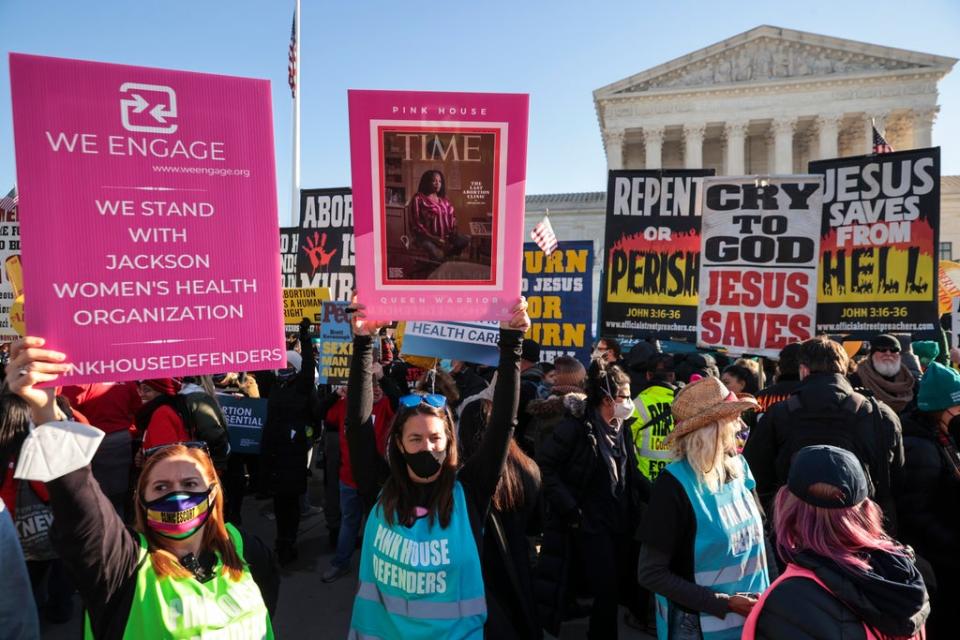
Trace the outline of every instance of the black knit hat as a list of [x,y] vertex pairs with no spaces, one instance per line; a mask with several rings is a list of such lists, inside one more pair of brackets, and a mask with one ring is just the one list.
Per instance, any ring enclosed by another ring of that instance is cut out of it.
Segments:
[[871,353],[879,349],[891,349],[898,352],[901,351],[901,345],[899,341],[895,336],[888,334],[881,334],[871,338],[870,343]]
[[521,359],[531,362],[536,363],[540,362],[540,354],[541,348],[539,343],[531,339],[524,339],[522,343],[521,355]]

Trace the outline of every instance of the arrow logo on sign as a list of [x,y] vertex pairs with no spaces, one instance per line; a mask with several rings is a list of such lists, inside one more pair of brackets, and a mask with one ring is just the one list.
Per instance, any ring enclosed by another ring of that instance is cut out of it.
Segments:
[[[120,100],[121,108],[121,119],[124,128],[131,131],[170,134],[175,132],[179,126],[175,123],[169,124],[166,119],[177,117],[176,96],[174,90],[170,87],[157,85],[127,82],[121,85],[120,92],[126,96]],[[163,98],[156,100],[156,104],[149,110],[149,114],[159,126],[152,124],[134,124],[130,119],[130,114],[142,114],[152,103],[141,95],[146,92],[159,93],[163,94]]]

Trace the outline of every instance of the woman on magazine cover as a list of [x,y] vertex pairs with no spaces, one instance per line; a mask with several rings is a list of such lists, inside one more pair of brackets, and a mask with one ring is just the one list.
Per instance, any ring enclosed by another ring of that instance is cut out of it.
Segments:
[[446,258],[459,256],[469,244],[469,237],[458,232],[454,207],[446,197],[446,179],[440,170],[427,170],[421,177],[417,192],[411,200],[408,206],[409,225],[413,244],[425,251],[434,260],[441,262]]

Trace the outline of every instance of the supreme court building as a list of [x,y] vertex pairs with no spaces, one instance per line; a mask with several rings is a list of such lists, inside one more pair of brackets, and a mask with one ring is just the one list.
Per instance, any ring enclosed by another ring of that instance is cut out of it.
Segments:
[[[805,173],[810,160],[872,153],[872,121],[895,150],[933,146],[932,127],[937,113],[938,81],[951,71],[957,59],[769,26],[761,26],[593,91],[594,102],[609,169],[713,168],[717,175],[759,175]],[[551,222],[560,240],[592,239],[597,257],[594,268],[594,297],[599,299],[606,195],[604,191],[586,193],[531,195],[526,198],[527,234],[549,208]],[[944,176],[941,185],[941,259],[960,259],[960,176]]]

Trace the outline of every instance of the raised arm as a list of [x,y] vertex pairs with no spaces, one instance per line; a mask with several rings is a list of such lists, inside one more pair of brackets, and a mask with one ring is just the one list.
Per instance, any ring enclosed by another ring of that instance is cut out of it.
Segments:
[[[52,479],[45,478],[54,519],[51,529],[51,537],[55,547],[69,569],[89,611],[95,633],[101,629],[124,583],[135,573],[139,555],[139,546],[93,478],[89,464],[84,466],[68,465],[57,475],[53,471],[66,460],[57,456],[70,449],[68,442],[52,450],[40,449],[53,475]],[[11,349],[11,361],[7,368],[7,386],[30,404],[34,424],[41,425],[65,419],[55,404],[53,388],[39,389],[34,385],[44,382],[52,382],[69,369],[65,354],[42,348],[45,342],[39,338],[28,337],[17,341]]]
[[353,473],[358,486],[358,490],[367,505],[372,505],[381,486],[390,471],[386,462],[377,450],[374,424],[371,419],[373,400],[372,373],[373,336],[377,334],[381,325],[387,324],[366,321],[363,307],[354,300],[351,322],[354,334],[353,354],[347,388],[347,410],[344,426]]
[[470,492],[482,512],[486,511],[504,467],[510,442],[517,424],[517,413],[519,398],[520,376],[519,365],[523,335],[531,323],[526,313],[526,302],[522,299],[514,310],[514,315],[509,323],[501,323],[500,336],[500,358],[491,414],[482,441],[474,454],[466,462],[460,472],[460,479]]
[[316,363],[313,346],[310,336],[310,328],[311,324],[309,319],[305,318],[300,322],[299,329],[299,339],[301,347],[301,367],[296,382],[297,388],[302,392],[316,391],[314,381],[315,381]]

